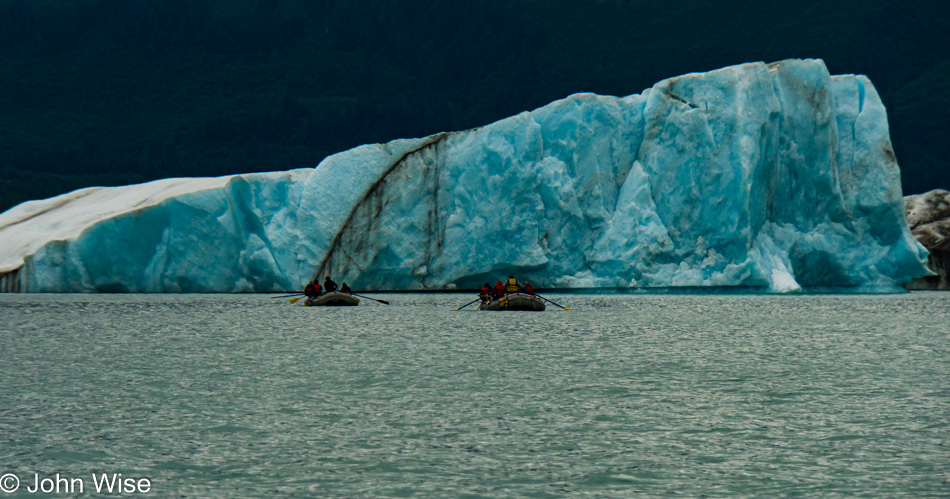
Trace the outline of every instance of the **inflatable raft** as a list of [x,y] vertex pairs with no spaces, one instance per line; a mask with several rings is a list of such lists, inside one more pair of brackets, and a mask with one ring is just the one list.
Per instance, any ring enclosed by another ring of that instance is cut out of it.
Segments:
[[539,297],[522,293],[514,293],[502,298],[485,303],[482,303],[477,310],[500,311],[545,311],[545,302]]
[[346,293],[336,291],[334,292],[323,294],[315,298],[308,298],[304,303],[305,306],[358,306],[360,299]]

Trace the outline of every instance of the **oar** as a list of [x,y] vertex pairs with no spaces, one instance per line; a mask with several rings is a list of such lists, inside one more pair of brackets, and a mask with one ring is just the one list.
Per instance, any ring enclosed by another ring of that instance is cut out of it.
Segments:
[[389,301],[377,299],[354,293],[350,293],[351,295],[368,299],[379,302],[385,304],[390,304],[390,302]]
[[291,304],[295,303],[299,300],[305,297],[306,296],[298,296],[298,297],[291,299],[290,302]]
[[463,306],[455,309],[452,310],[454,311],[458,311],[477,301],[481,300],[481,296]]
[[281,298],[286,298],[304,294],[303,292],[297,292],[299,293],[295,293],[281,296],[274,296],[270,298],[274,299]]
[[567,308],[560,305],[540,295],[536,294],[534,295],[537,296],[543,300],[559,307],[565,310],[569,311],[573,310],[571,308]]

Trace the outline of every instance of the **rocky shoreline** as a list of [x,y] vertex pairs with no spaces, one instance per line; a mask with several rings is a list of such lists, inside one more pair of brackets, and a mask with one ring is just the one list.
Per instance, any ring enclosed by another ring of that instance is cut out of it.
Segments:
[[906,217],[914,238],[930,251],[928,262],[930,268],[938,275],[919,278],[908,284],[907,288],[911,290],[950,290],[950,191],[937,189],[920,195],[905,196],[904,201]]

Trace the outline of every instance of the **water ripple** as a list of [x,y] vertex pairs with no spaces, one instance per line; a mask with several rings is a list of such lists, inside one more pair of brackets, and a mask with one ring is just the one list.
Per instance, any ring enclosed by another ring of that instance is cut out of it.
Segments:
[[93,471],[151,478],[156,495],[239,496],[301,495],[354,496],[711,496],[947,497],[950,400],[950,295],[935,293],[880,296],[551,295],[574,311],[552,308],[543,313],[490,313],[450,310],[468,301],[464,295],[385,295],[391,307],[367,302],[355,309],[303,308],[264,296],[0,295],[0,380],[0,472],[88,477]]

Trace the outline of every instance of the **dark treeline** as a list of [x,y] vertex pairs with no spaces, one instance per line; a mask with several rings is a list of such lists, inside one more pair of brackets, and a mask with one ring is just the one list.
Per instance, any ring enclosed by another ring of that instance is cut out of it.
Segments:
[[359,145],[483,125],[579,91],[616,95],[637,93],[663,78],[745,62],[810,56],[824,59],[832,72],[869,74],[887,104],[894,146],[902,169],[905,194],[950,186],[950,170],[946,168],[950,74],[950,8],[944,2],[871,0],[766,2],[685,0],[674,5],[636,0],[470,0],[463,2],[424,0],[74,0],[0,0],[0,208],[90,185],[118,185],[174,176],[202,176],[311,167],[328,155]]

